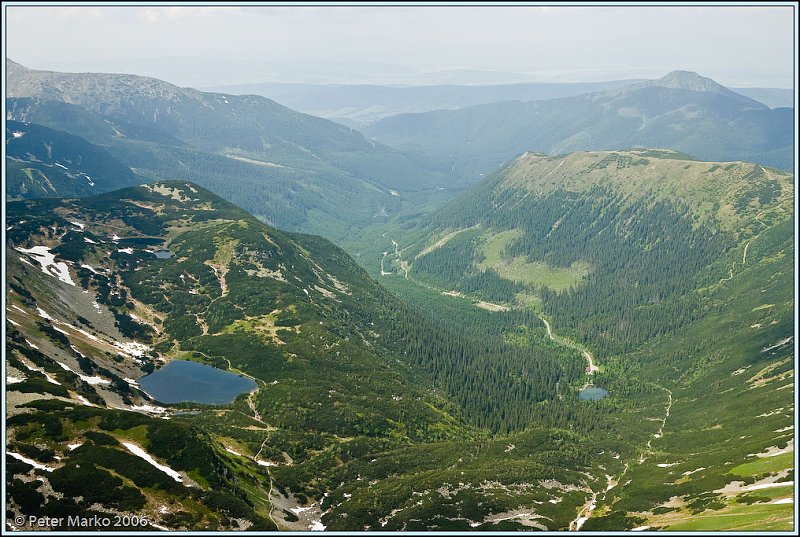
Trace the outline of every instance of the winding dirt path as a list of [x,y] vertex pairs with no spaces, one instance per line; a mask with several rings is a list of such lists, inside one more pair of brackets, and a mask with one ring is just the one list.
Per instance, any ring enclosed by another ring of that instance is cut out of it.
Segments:
[[395,251],[395,255],[397,259],[398,264],[404,272],[404,277],[408,280],[409,267],[408,262],[403,260],[400,253],[398,244],[395,240],[391,240]]
[[657,386],[668,393],[668,403],[665,410],[665,414],[658,431],[654,434],[652,439],[648,440],[647,445],[647,450],[640,455],[638,462],[640,464],[644,463],[653,451],[652,444],[652,440],[661,438],[663,435],[663,430],[670,415],[671,408],[673,404],[673,395],[670,389],[661,386]]
[[553,341],[560,344],[581,352],[587,361],[588,365],[586,370],[587,376],[590,376],[600,368],[596,365],[592,355],[586,350],[582,348],[577,344],[561,336],[560,335],[557,339],[553,334],[550,323],[542,316],[538,316],[540,320],[544,323],[547,331],[548,337]]

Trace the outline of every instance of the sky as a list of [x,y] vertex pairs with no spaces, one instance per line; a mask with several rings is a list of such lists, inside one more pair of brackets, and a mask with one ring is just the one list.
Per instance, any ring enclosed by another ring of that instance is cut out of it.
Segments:
[[30,68],[70,71],[124,72],[153,76],[184,86],[204,87],[259,82],[417,84],[446,83],[494,83],[532,81],[573,82],[636,78],[658,78],[675,69],[695,71],[730,87],[770,87],[789,88],[793,87],[796,15],[791,5],[686,6],[566,6],[518,5],[503,7],[472,5],[427,6],[395,5],[349,6],[201,5],[193,7],[137,4],[129,7],[105,6],[23,5],[5,2],[6,56]]

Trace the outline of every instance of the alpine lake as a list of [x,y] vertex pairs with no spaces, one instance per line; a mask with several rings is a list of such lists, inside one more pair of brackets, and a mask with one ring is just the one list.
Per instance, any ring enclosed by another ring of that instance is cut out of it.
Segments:
[[196,362],[181,360],[173,360],[160,369],[138,380],[139,384],[144,391],[159,402],[168,404],[172,403],[191,402],[216,405],[229,404],[240,394],[254,390],[258,386],[252,379],[207,365]]
[[579,399],[585,401],[596,401],[602,399],[608,395],[608,391],[598,386],[593,385],[589,385],[580,390],[579,395]]

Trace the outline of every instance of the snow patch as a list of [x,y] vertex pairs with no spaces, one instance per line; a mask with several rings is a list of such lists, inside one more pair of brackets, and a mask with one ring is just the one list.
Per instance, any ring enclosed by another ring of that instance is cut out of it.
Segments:
[[50,248],[43,246],[35,246],[29,249],[14,247],[18,251],[27,254],[40,264],[42,272],[48,275],[52,276],[69,285],[76,286],[70,275],[67,264],[63,262],[55,262],[55,255],[50,252]]
[[775,348],[785,345],[785,344],[790,342],[793,338],[793,336],[789,336],[789,337],[779,341],[772,345],[764,348],[760,351],[763,353],[767,352]]
[[6,383],[9,384],[13,384],[22,382],[27,379],[24,376],[20,377],[10,375],[6,377]]
[[131,247],[127,248],[118,249],[118,252],[124,253],[129,255],[133,254],[133,248],[129,248]]
[[7,321],[13,325],[13,326],[20,327],[20,325],[11,319],[9,318],[7,318]]
[[795,451],[794,450],[794,439],[790,439],[786,448],[781,449],[776,446],[772,446],[766,449],[764,452],[755,454],[750,454],[747,456],[755,456],[761,458],[771,457]]
[[166,474],[173,478],[176,482],[183,483],[183,479],[180,474],[167,466],[160,464],[156,461],[144,450],[134,444],[126,442],[122,443],[130,452],[139,457]]
[[124,353],[136,357],[140,357],[151,350],[150,347],[144,344],[136,342],[115,342],[113,345]]
[[48,467],[39,463],[20,454],[10,451],[6,451],[7,454],[14,458],[30,465],[37,469],[42,470],[49,472],[53,472],[55,468]]
[[12,137],[16,139],[23,137],[25,134],[24,132],[18,131],[13,131],[12,133]]
[[100,340],[98,337],[79,328],[69,325],[68,324],[69,327],[88,338],[94,341],[99,342]]
[[682,474],[685,476],[687,476],[692,474],[706,469],[705,467],[701,467],[694,470],[687,471]]
[[75,221],[70,221],[69,223],[78,227],[82,230],[84,229],[85,225],[82,223]]
[[79,394],[76,394],[76,397],[83,405],[88,406],[96,406],[91,403],[83,396]]
[[93,244],[97,244],[97,242],[87,237],[84,237],[83,239],[86,243]]
[[90,377],[74,371],[68,366],[61,362],[57,362],[64,370],[69,371],[75,374],[82,380],[87,383],[91,385],[106,385],[111,384],[111,381],[98,376],[92,376]]
[[70,451],[72,451],[83,445],[83,442],[77,442],[79,443],[68,444],[67,447]]
[[37,314],[46,320],[55,321],[55,319],[42,309],[41,308],[37,306]]
[[34,366],[30,364],[25,360],[21,360],[21,362],[27,369],[43,374],[48,382],[60,386],[61,384],[50,376],[49,374],[42,369],[38,367]]
[[159,414],[165,412],[165,409],[152,405],[144,404],[142,405],[133,405],[127,408],[128,410],[146,412]]

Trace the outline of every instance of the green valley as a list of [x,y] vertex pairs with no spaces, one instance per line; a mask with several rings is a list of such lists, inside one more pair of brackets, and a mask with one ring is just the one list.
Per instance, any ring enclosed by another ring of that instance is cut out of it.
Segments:
[[[508,312],[480,330],[424,318],[378,286],[345,253],[319,237],[279,232],[190,182],[163,182],[78,200],[29,200],[9,205],[8,363],[9,437],[14,454],[9,486],[18,513],[38,501],[42,514],[60,504],[52,494],[78,485],[49,478],[86,468],[85,456],[97,461],[131,500],[124,504],[101,494],[57,509],[75,509],[89,516],[96,510],[121,509],[146,513],[152,523],[169,528],[358,528],[566,528],[605,468],[621,466],[609,451],[633,453],[636,439],[625,439],[612,420],[598,420],[591,407],[573,397],[583,377],[580,353],[549,341],[543,324],[527,312]],[[140,389],[137,379],[172,359],[195,360],[253,378],[258,388],[229,405],[159,404]],[[138,448],[162,466],[140,479],[121,468]],[[177,444],[153,438],[199,434],[206,453],[191,456]],[[185,484],[177,488],[153,479],[170,471]],[[623,415],[630,402],[618,401],[608,408],[612,415]],[[34,477],[46,484],[32,489],[26,485]],[[516,337],[503,338],[496,330],[502,326]],[[589,458],[585,447],[605,455]],[[167,248],[172,257],[154,256]],[[498,452],[507,463],[497,468]]]
[[[705,163],[668,151],[634,150],[571,154],[558,157],[525,154],[420,224],[387,230],[397,252],[375,277],[433,318],[447,318],[454,310],[454,301],[460,301],[462,323],[501,331],[498,318],[530,309],[552,324],[553,342],[565,349],[591,353],[599,368],[589,381],[608,390],[593,418],[604,424],[612,404],[660,401],[651,409],[626,410],[619,425],[629,435],[634,427],[649,429],[619,473],[608,472],[608,488],[595,488],[590,516],[581,522],[582,530],[743,528],[790,529],[793,523],[794,446],[792,284],[794,182],[791,174],[746,163]],[[505,313],[470,314],[482,301],[494,301]],[[522,334],[506,332],[506,337],[517,341]]]
[[[432,6],[283,6],[27,6],[5,6],[11,55],[5,62],[4,353],[6,531],[361,532],[775,532],[796,533],[797,265],[796,118],[787,81],[791,27],[762,21],[791,21],[789,5],[687,9],[673,19],[667,6],[644,7],[582,6]],[[690,71],[666,71],[683,58],[739,91]],[[111,528],[92,522],[116,517],[125,522]],[[188,86],[228,88],[236,94],[202,91]]]

